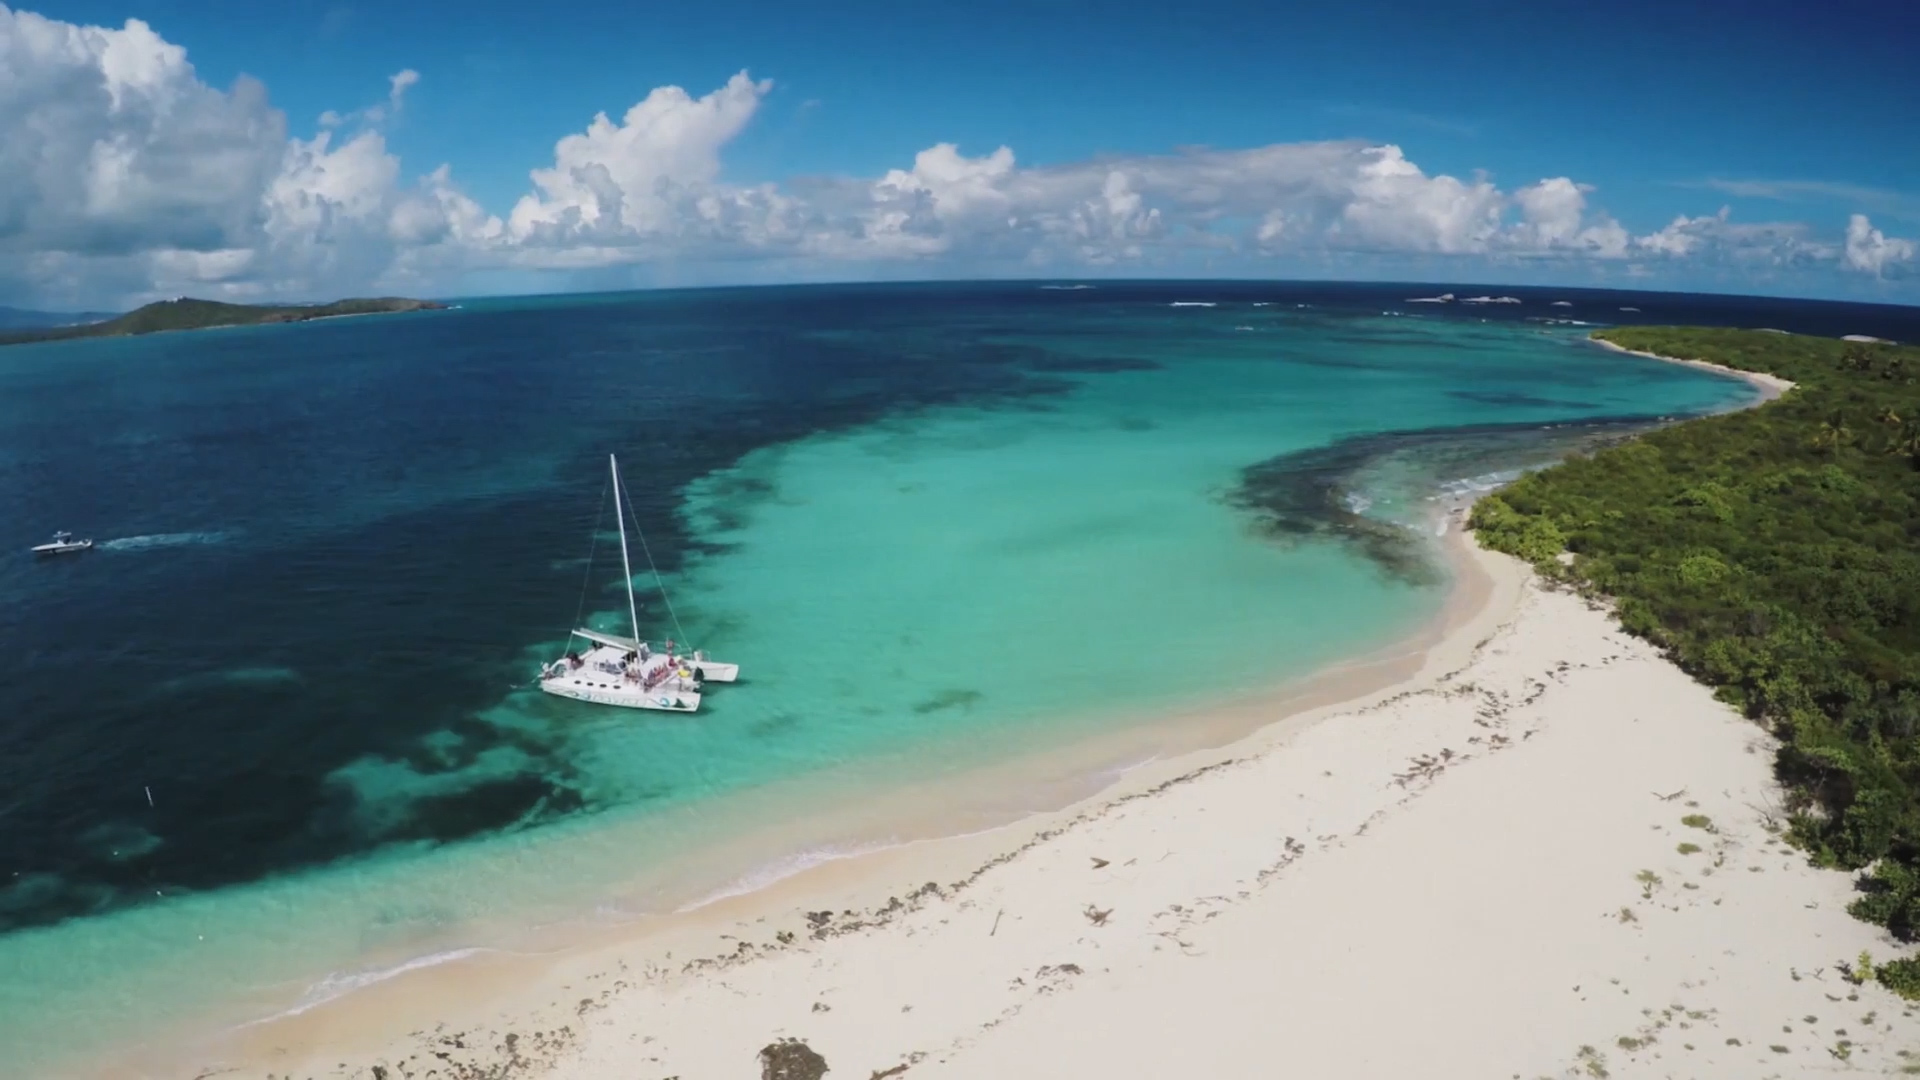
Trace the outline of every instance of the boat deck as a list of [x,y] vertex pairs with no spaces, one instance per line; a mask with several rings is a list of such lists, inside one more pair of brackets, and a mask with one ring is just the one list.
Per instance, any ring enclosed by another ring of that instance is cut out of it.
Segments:
[[691,674],[690,660],[656,654],[628,665],[623,662],[628,650],[597,643],[593,648],[578,654],[581,662],[577,667],[562,660],[559,671],[541,677],[539,687],[550,694],[604,705],[672,711],[691,712],[699,709],[701,695]]

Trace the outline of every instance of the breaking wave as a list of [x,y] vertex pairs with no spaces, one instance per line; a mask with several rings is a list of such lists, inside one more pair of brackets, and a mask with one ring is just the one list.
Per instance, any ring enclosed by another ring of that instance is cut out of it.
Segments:
[[722,887],[676,909],[676,913],[688,912],[731,898],[752,894],[820,865],[875,853],[907,845],[897,842],[877,842],[867,844],[844,846],[831,846],[799,852],[765,863]]
[[250,1022],[244,1026],[255,1026],[299,1015],[351,993],[407,973],[476,956],[487,950],[476,948],[463,948],[422,956],[390,967],[346,974],[329,974],[311,986],[293,1006],[272,1015]]

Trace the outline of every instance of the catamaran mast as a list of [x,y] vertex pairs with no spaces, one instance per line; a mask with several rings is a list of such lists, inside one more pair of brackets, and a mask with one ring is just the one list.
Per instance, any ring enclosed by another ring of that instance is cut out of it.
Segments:
[[623,564],[624,580],[629,595],[629,609],[633,636],[637,647],[640,637],[628,549],[624,526],[624,515],[622,510],[621,487],[616,458],[610,453],[609,458],[615,497],[617,522],[619,530]]

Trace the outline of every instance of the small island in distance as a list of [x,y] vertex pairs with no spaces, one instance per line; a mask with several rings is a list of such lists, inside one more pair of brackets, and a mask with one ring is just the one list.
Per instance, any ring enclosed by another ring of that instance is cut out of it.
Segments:
[[0,333],[0,345],[98,337],[127,336],[160,332],[296,322],[347,316],[383,314],[445,309],[448,305],[432,301],[401,298],[347,299],[320,305],[245,305],[183,297],[152,303],[125,314],[97,322]]

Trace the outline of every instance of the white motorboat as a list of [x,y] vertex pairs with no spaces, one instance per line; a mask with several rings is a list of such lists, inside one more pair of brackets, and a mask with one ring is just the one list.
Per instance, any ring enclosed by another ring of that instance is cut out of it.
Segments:
[[[624,521],[623,489],[616,461],[610,454],[609,462],[621,545],[622,565],[628,596],[631,637],[582,628],[573,629],[570,637],[586,642],[543,667],[538,682],[541,690],[559,696],[617,707],[689,712],[698,710],[705,682],[736,682],[739,665],[713,661],[702,651],[682,651],[671,639],[658,648],[639,638],[637,611]],[[642,548],[664,599],[666,590],[641,534]],[[669,603],[668,610],[678,633],[680,627]]]
[[51,541],[31,548],[31,553],[37,556],[46,556],[86,552],[94,547],[93,539],[73,540],[71,532],[61,531],[54,534]]

